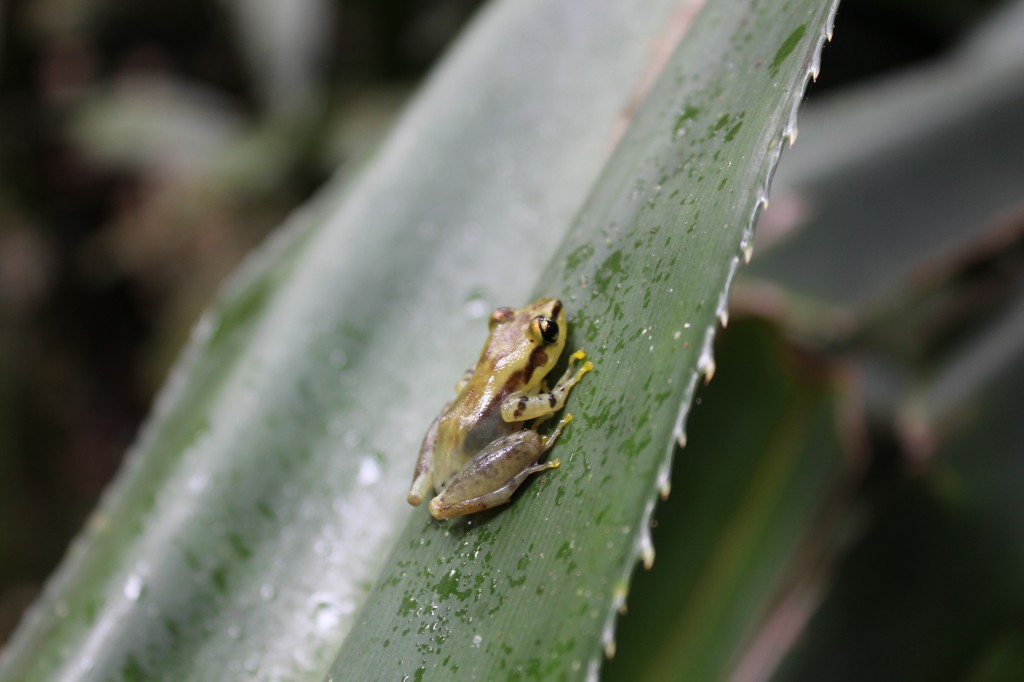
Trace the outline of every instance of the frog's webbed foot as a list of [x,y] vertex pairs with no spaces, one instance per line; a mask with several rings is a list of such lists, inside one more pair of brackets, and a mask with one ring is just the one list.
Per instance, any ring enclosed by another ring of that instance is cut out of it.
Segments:
[[451,478],[444,490],[429,503],[430,513],[437,519],[452,518],[496,507],[507,503],[515,491],[529,475],[560,466],[558,459],[538,465],[537,460],[547,449],[553,437],[542,438],[533,430],[523,430],[498,439],[483,450]]
[[569,356],[568,366],[565,372],[552,390],[532,395],[522,392],[511,393],[503,401],[501,407],[502,418],[507,422],[512,422],[540,418],[558,411],[564,406],[569,392],[582,378],[585,374],[593,369],[593,364],[588,360],[577,368],[575,363],[586,358],[586,354],[581,348]]

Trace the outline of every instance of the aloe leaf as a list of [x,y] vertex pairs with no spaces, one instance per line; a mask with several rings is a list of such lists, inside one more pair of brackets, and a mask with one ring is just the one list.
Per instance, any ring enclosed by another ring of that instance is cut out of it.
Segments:
[[264,254],[240,274],[202,325],[122,476],[1,663],[3,679],[170,679],[242,676],[279,679],[319,677],[340,641],[345,640],[331,676],[360,679],[458,669],[463,674],[584,676],[597,670],[638,553],[650,559],[647,529],[657,486],[667,493],[668,460],[699,375],[713,374],[711,343],[727,292],[807,77],[813,71],[834,3],[804,1],[777,8],[737,0],[708,6],[694,22],[535,291],[562,295],[573,312],[575,341],[587,343],[599,366],[571,399],[579,417],[558,447],[565,468],[531,484],[508,509],[459,523],[437,524],[421,512],[395,537],[410,514],[400,500],[420,434],[479,343],[487,304],[522,301],[600,167],[617,115],[642,81],[652,27],[671,24],[671,6],[635,12],[617,5],[516,3],[497,4],[481,18],[355,184],[331,186]]
[[658,509],[653,538],[659,554],[653,570],[635,577],[617,651],[602,677],[607,680],[747,679],[765,676],[791,644],[812,607],[827,561],[836,553],[863,455],[857,434],[864,433],[857,409],[851,409],[852,376],[828,360],[787,344],[769,324],[740,319],[715,344],[721,367],[714,381],[701,391],[689,422],[690,442],[673,467],[671,498]]
[[781,6],[739,1],[708,4],[696,18],[609,163],[534,294],[563,296],[572,313],[570,345],[586,347],[598,366],[570,396],[569,408],[577,417],[555,449],[563,467],[532,482],[510,507],[460,522],[439,524],[424,515],[406,527],[332,667],[329,680],[408,679],[579,679],[597,674],[604,656],[614,653],[615,616],[625,602],[631,572],[638,557],[653,560],[648,527],[658,491],[668,494],[669,462],[698,378],[714,373],[711,345],[719,319],[725,319],[728,286],[749,241],[750,231],[807,76],[816,69],[818,50],[831,21],[832,3],[799,2]]
[[358,179],[331,184],[236,276],[200,323],[124,470],[0,659],[0,680],[119,679],[320,679],[399,530],[413,512],[403,501],[418,440],[478,346],[488,305],[523,301],[605,160],[625,112],[658,60],[678,3],[587,2],[503,2],[485,10],[453,50]]

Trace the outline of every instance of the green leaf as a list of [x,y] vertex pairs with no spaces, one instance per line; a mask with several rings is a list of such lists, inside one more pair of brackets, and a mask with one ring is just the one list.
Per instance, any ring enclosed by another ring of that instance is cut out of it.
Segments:
[[555,4],[539,1],[497,3],[478,18],[409,108],[392,135],[356,180],[332,183],[236,275],[198,326],[125,467],[48,588],[3,652],[0,680],[153,678],[176,679],[251,675],[258,678],[321,679],[401,526],[415,513],[403,502],[419,439],[481,343],[488,306],[523,301],[601,168],[628,109],[670,37],[678,2],[665,0],[638,7],[611,1]]
[[701,391],[690,420],[690,445],[678,454],[672,477],[673,496],[657,511],[657,527],[652,531],[659,558],[652,571],[636,576],[629,600],[629,610],[622,622],[619,651],[601,677],[606,680],[677,680],[747,678],[753,670],[768,672],[799,630],[800,618],[811,603],[826,564],[836,550],[861,465],[861,445],[852,435],[864,432],[859,413],[850,401],[852,377],[829,359],[787,345],[767,323],[740,320],[732,324],[716,345],[721,367],[714,381]]
[[[649,552],[648,524],[699,375],[714,372],[710,343],[781,147],[835,3],[804,0],[781,6],[734,0],[709,4],[694,21],[610,162],[605,158],[622,112],[661,65],[656,57],[693,16],[668,4],[535,2],[496,3],[479,18],[360,177],[347,187],[335,182],[236,278],[202,323],[124,471],[44,596],[5,652],[0,679],[320,678],[341,645],[331,677],[363,680],[405,675],[580,678],[598,669],[638,554]],[[418,441],[484,337],[483,316],[491,305],[525,303],[531,291],[564,297],[572,317],[570,343],[585,344],[598,365],[570,398],[575,420],[556,449],[563,468],[532,481],[508,508],[461,522],[438,523],[403,502]]]
[[568,408],[578,416],[556,448],[563,467],[534,481],[509,509],[442,526],[425,517],[412,521],[400,539],[332,668],[331,679],[401,678],[574,679],[597,673],[604,653],[613,653],[615,615],[624,604],[631,571],[639,555],[653,560],[648,527],[659,487],[667,494],[669,460],[699,375],[713,373],[711,344],[719,317],[724,317],[727,291],[803,84],[829,22],[828,6],[814,2],[767,8],[744,2],[707,5],[696,19],[608,165],[535,293],[562,295],[572,311],[572,345],[588,348],[598,368],[573,391]]

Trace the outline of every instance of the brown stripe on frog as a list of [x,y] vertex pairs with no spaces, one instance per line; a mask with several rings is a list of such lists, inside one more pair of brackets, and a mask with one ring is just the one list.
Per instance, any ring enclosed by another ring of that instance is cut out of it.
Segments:
[[[544,346],[537,346],[531,353],[524,369],[515,373],[508,383],[517,387],[528,385],[534,372],[539,367],[541,367],[547,363],[548,357]],[[526,396],[520,398],[514,413],[515,418],[521,416],[525,410],[528,400]]]
[[540,368],[548,362],[548,356],[545,347],[539,344],[531,353],[526,365],[522,371],[523,375],[523,384],[525,385],[530,383],[533,374],[539,366]]
[[525,396],[519,398],[517,406],[513,416],[517,417],[521,416],[525,410],[529,399]]
[[552,309],[552,313],[551,315],[552,319],[557,320],[561,311],[562,311],[563,305],[560,300],[556,300]]

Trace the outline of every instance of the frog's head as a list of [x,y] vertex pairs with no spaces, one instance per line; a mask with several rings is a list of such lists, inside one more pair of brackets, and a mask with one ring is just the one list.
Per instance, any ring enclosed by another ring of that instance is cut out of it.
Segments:
[[540,300],[519,311],[529,322],[526,334],[530,341],[547,350],[547,354],[551,357],[551,366],[558,359],[565,345],[565,333],[567,329],[564,308],[561,300],[554,298]]
[[537,385],[556,364],[565,346],[567,328],[564,307],[560,299],[551,298],[539,300],[521,309],[501,308],[495,310],[490,319],[491,335],[487,350],[492,359],[494,370],[506,374],[510,382],[521,389]]

